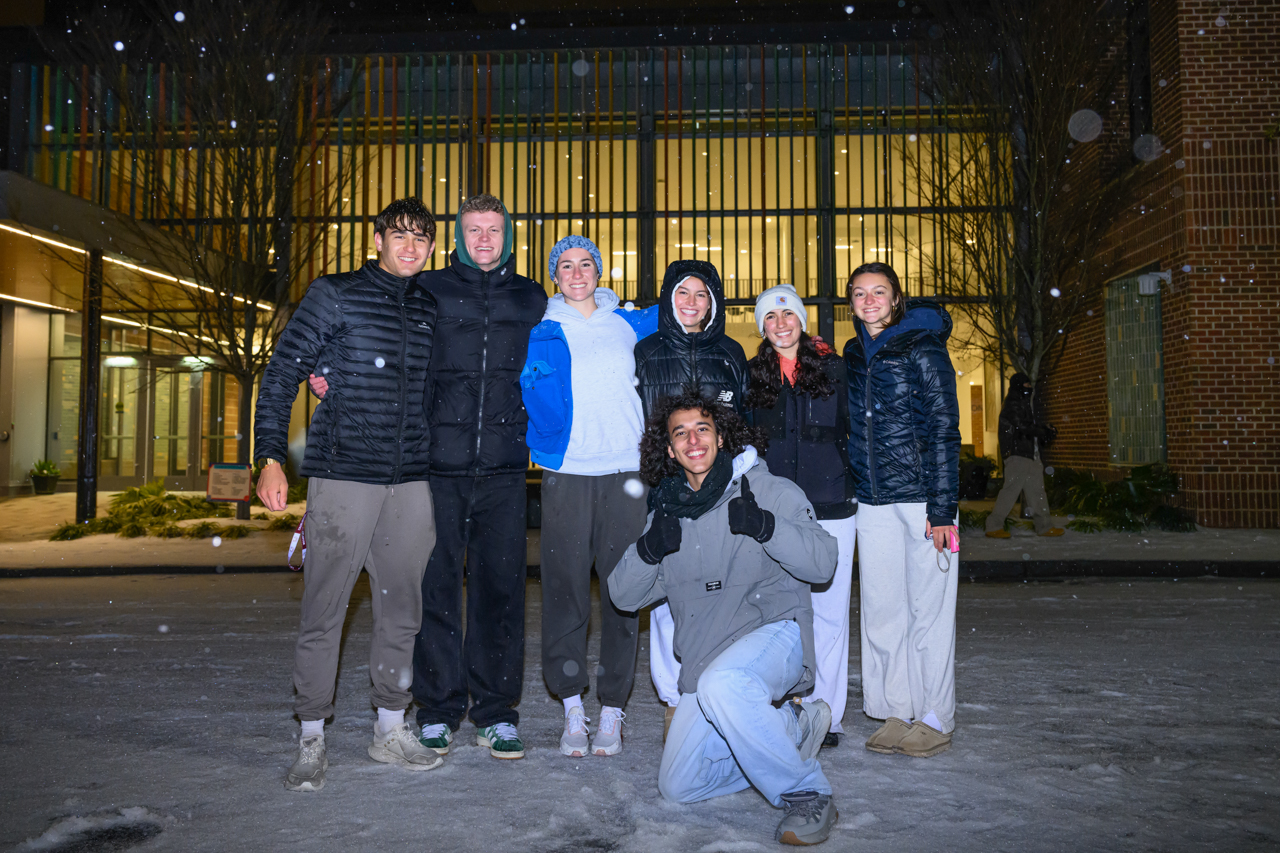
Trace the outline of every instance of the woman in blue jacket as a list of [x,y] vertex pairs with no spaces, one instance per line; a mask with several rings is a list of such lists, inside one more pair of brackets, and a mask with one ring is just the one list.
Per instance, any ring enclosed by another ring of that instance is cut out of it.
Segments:
[[864,713],[885,722],[865,743],[870,751],[928,757],[950,748],[954,723],[954,672],[958,487],[959,417],[954,371],[945,344],[951,330],[950,316],[940,305],[924,299],[905,300],[897,274],[887,263],[867,263],[854,270],[847,290],[857,332],[843,350],[848,372],[851,431],[848,448],[859,504],[858,542],[860,577]]
[[[597,287],[603,264],[598,248],[587,238],[572,235],[558,242],[550,253],[549,272],[561,292],[550,299],[543,320],[531,332],[526,363],[521,375],[522,397],[529,418],[527,439],[533,461],[543,468],[541,546],[543,671],[548,688],[565,703],[565,722],[559,748],[566,756],[613,755],[622,750],[621,726],[624,706],[633,685],[638,641],[638,614],[620,612],[609,599],[607,579],[625,550],[643,531],[647,514],[645,490],[639,478],[639,444],[644,425],[641,402],[635,387],[634,346],[654,326],[653,313],[619,309],[619,299],[609,288]],[[597,694],[602,704],[595,738],[590,742],[582,695],[589,687],[586,640],[591,609],[591,571],[593,563],[600,581],[601,654],[597,675]]]

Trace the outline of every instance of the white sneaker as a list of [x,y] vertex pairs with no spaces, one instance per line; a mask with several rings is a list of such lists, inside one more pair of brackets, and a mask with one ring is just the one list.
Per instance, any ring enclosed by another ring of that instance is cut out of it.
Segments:
[[563,755],[574,757],[583,757],[587,755],[588,745],[588,729],[586,724],[589,720],[580,705],[571,709],[566,713],[564,730],[560,742],[560,750]]
[[368,749],[369,756],[376,761],[393,764],[409,770],[422,771],[433,769],[443,764],[443,758],[432,749],[424,746],[414,734],[408,723],[402,723],[383,734],[375,721],[374,728],[374,738]]
[[595,756],[610,756],[619,753],[622,749],[621,726],[626,715],[621,709],[606,705],[602,709],[597,733],[592,740],[591,751]]
[[328,766],[325,742],[323,735],[300,738],[298,757],[288,772],[285,784],[286,789],[293,791],[312,792],[319,791],[324,787],[326,770]]

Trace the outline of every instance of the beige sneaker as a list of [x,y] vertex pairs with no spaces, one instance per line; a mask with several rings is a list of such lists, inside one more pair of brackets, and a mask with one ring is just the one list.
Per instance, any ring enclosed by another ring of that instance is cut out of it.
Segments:
[[1042,533],[1038,534],[1039,536],[1046,537],[1057,537],[1065,534],[1065,530],[1062,528],[1053,527],[1048,529]]
[[383,735],[375,721],[373,739],[368,749],[368,754],[373,760],[394,765],[413,771],[424,771],[433,769],[443,764],[443,758],[434,750],[424,746],[414,734],[408,723],[402,723]]
[[895,748],[896,752],[913,757],[931,757],[947,750],[951,747],[952,737],[951,733],[944,733],[918,720],[910,728],[908,732],[897,744]]
[[912,725],[896,717],[890,717],[866,742],[866,748],[871,751],[883,754],[894,754],[898,743],[912,730]]

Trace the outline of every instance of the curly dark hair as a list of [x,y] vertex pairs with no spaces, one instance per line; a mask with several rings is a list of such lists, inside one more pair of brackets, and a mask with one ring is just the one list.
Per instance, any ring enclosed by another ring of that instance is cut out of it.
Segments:
[[766,439],[761,431],[748,425],[729,407],[703,395],[696,388],[686,388],[681,394],[663,398],[647,420],[640,444],[640,477],[651,486],[655,486],[668,476],[683,475],[683,468],[667,452],[670,445],[668,422],[672,413],[683,410],[697,410],[710,417],[722,442],[719,452],[737,456],[749,444],[764,452]]
[[[760,343],[757,355],[748,362],[750,383],[745,405],[751,409],[770,409],[775,405],[782,388],[782,379],[778,355],[766,338]],[[822,356],[812,337],[802,330],[797,354],[794,387],[800,393],[818,399],[824,399],[836,391],[834,384],[821,365]]]

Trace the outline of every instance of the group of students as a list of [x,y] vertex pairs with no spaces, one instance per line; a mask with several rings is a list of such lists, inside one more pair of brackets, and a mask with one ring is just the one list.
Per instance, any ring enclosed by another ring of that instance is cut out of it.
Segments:
[[[794,288],[779,284],[758,296],[755,315],[762,341],[754,359],[727,335],[723,286],[713,264],[683,259],[668,266],[657,306],[637,311],[599,283],[604,266],[597,246],[581,235],[561,239],[548,258],[555,296],[513,271],[511,220],[497,198],[479,195],[461,205],[448,269],[422,272],[434,248],[435,222],[416,199],[396,201],[375,222],[377,259],[356,272],[323,277],[312,284],[286,328],[261,384],[256,423],[260,496],[270,509],[284,508],[288,411],[305,380],[322,399],[310,426],[301,474],[309,476],[306,575],[294,679],[302,734],[286,788],[318,791],[327,768],[322,725],[331,712],[342,618],[361,566],[370,573],[375,624],[370,669],[378,716],[369,755],[414,770],[438,766],[468,709],[480,743],[499,759],[523,757],[515,708],[522,683],[525,453],[542,469],[542,667],[547,688],[565,704],[560,750],[565,756],[616,755],[635,674],[640,610],[651,607],[650,672],[667,712],[658,788],[669,800],[693,802],[754,786],[785,813],[775,838],[788,844],[824,841],[837,816],[817,749],[838,744],[846,697],[853,551],[859,545],[864,712],[885,722],[865,744],[872,751],[928,757],[949,748],[954,722],[955,570],[959,434],[954,372],[946,353],[950,317],[933,302],[906,299],[894,270],[883,264],[864,264],[848,280],[857,329],[841,357],[808,331],[808,312]],[[582,700],[590,685],[587,651],[592,566],[599,577],[601,625],[594,728]],[[403,718],[411,699],[418,700],[419,735]],[[467,576],[466,631],[460,621],[463,559]]]

